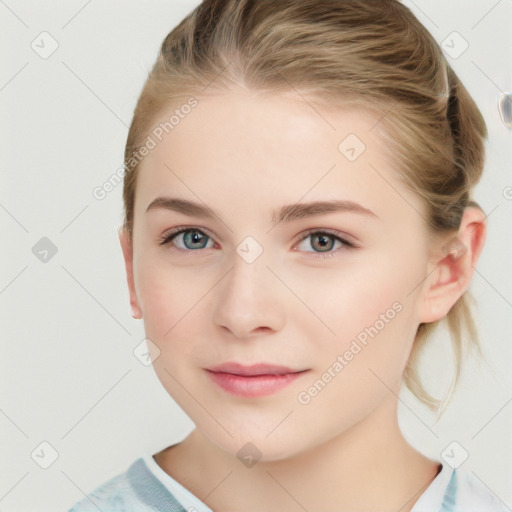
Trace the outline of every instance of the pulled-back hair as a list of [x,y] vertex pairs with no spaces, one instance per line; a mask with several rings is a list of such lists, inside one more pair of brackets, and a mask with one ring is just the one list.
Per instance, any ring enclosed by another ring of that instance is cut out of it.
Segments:
[[[133,233],[135,192],[140,161],[134,158],[148,136],[157,117],[170,106],[185,102],[192,97],[226,91],[237,84],[254,91],[283,92],[294,89],[332,107],[351,106],[374,113],[380,121],[378,129],[404,182],[425,201],[428,230],[434,235],[456,234],[466,205],[478,206],[470,197],[471,190],[480,178],[484,163],[484,145],[487,132],[484,120],[475,103],[445,58],[437,42],[406,6],[394,0],[209,0],[204,0],[163,41],[159,54],[140,95],[129,131],[125,150],[124,207],[124,226],[131,238]],[[451,337],[455,363],[451,392],[459,378],[462,356],[471,349],[480,349],[470,306],[471,297],[469,289],[458,299],[445,318]],[[420,353],[430,335],[441,321],[420,324],[404,375],[405,383],[418,399],[433,409],[441,404],[422,387],[417,368]]]

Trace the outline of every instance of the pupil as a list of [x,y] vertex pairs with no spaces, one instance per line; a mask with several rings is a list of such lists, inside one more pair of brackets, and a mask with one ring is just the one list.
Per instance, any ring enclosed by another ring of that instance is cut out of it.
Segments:
[[[333,241],[330,236],[326,235],[317,235],[316,237],[315,235],[315,240],[318,240],[321,249],[325,249],[329,250],[332,246]],[[324,251],[322,250],[322,252],[326,252]]]
[[190,232],[185,235],[189,237],[191,243],[194,244],[200,244],[201,242],[202,235],[198,232]]

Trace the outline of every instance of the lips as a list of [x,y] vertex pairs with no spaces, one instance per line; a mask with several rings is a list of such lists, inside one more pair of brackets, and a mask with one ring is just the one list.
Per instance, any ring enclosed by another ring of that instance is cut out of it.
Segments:
[[297,373],[304,370],[294,370],[288,367],[275,365],[264,363],[260,363],[248,366],[233,362],[229,362],[207,369],[214,372],[228,373],[236,375],[245,376],[272,375],[281,375]]
[[207,369],[206,370],[211,380],[228,393],[242,397],[258,397],[272,394],[287,386],[290,383],[298,378],[310,370],[295,370],[287,367],[263,363],[256,364],[248,366],[233,362],[229,362]]

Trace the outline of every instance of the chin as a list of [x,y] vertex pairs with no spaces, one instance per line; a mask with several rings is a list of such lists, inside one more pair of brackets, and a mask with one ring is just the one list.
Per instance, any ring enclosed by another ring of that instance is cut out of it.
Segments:
[[275,462],[288,459],[308,450],[309,446],[303,446],[300,441],[301,439],[293,429],[283,429],[278,436],[277,431],[268,435],[268,429],[249,429],[245,426],[237,431],[233,428],[233,432],[238,432],[231,437],[222,430],[222,435],[218,430],[213,433],[202,430],[201,431],[206,438],[220,450],[232,456],[237,458],[243,463],[250,467],[253,461],[260,462]]

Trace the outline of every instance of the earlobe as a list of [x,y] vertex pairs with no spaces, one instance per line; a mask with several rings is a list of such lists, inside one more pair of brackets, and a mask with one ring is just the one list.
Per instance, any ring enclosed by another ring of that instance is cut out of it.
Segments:
[[479,207],[467,207],[464,213],[457,234],[443,244],[434,262],[434,269],[425,281],[422,313],[420,321],[424,323],[435,322],[445,317],[456,302],[469,287],[478,261],[484,245],[487,231],[485,215]]
[[132,317],[136,319],[142,319],[142,312],[137,297],[134,283],[133,262],[133,247],[129,237],[128,233],[124,227],[121,227],[118,232],[120,244],[122,249],[125,265],[128,288],[129,288],[129,293],[131,312]]

